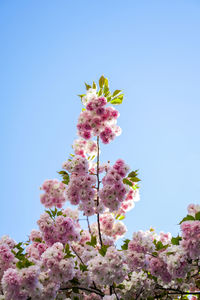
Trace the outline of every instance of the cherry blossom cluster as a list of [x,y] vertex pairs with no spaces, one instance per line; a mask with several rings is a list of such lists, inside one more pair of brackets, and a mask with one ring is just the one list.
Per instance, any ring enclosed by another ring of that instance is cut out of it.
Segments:
[[100,191],[99,195],[105,207],[109,208],[110,211],[113,212],[119,209],[120,205],[123,201],[125,198],[127,191],[127,189],[124,183],[123,184],[123,179],[126,175],[129,169],[129,168],[124,162],[122,159],[118,159],[113,166],[109,168],[107,174],[102,178],[103,187]]
[[15,266],[15,265],[17,261],[12,251],[16,243],[14,240],[13,240],[8,236],[3,236],[0,240],[0,278],[2,278],[4,271],[11,267]]
[[186,221],[181,224],[182,235],[182,239],[181,244],[187,255],[189,259],[198,259],[200,256],[200,222],[198,221]]
[[133,183],[133,188],[128,191],[125,198],[121,204],[117,212],[116,211],[116,215],[125,215],[129,211],[134,208],[135,204],[136,201],[137,203],[140,199],[139,189],[138,188],[132,189],[137,186],[135,185],[137,184]]
[[115,222],[115,218],[114,218],[113,214],[107,213],[103,213],[105,214],[101,214],[100,219],[100,225],[102,233],[108,236],[113,237],[114,240],[118,239],[118,238],[123,236],[126,233],[127,229],[124,223],[120,221],[119,222]]
[[108,248],[108,249],[105,256],[102,256],[99,254],[95,257],[89,261],[89,270],[91,273],[92,278],[97,282],[102,285],[113,285],[114,282],[118,284],[124,280],[127,274],[128,269],[126,264],[125,263],[125,258],[124,254],[116,249],[116,248],[112,246]]
[[83,157],[87,157],[88,154],[91,158],[92,157],[97,155],[97,143],[94,141],[92,140],[78,139],[76,140],[75,140],[72,146],[74,150],[75,154]]
[[100,96],[99,98],[95,89],[89,89],[86,94],[82,99],[83,104],[87,107],[82,111],[79,117],[77,127],[78,131],[78,135],[87,140],[88,140],[93,136],[100,136],[101,140],[104,144],[107,144],[115,138],[113,137],[120,135],[121,131],[120,126],[116,125],[116,121],[119,115],[117,110],[110,106],[106,108],[107,101],[106,97]]
[[132,271],[139,271],[143,268],[145,267],[146,261],[146,255],[147,253],[151,253],[155,250],[155,245],[153,243],[153,237],[152,232],[148,231],[146,232],[140,231],[138,232],[133,234],[133,238],[132,239],[129,243],[128,245],[127,260],[129,267]]
[[65,188],[66,188],[64,184],[56,179],[52,179],[54,180],[45,180],[45,181],[41,187],[41,190],[44,190],[45,193],[40,196],[41,203],[47,208],[50,208],[54,206],[61,208],[65,202],[66,201]]
[[49,214],[45,212],[41,215],[39,220],[37,222],[38,225],[42,234],[42,237],[44,241],[45,241],[47,245],[52,245],[56,242],[60,242],[64,245],[68,242],[73,241],[77,241],[80,237],[80,229],[76,222],[70,218],[65,215],[60,215],[55,218],[55,220],[51,218]]
[[4,293],[5,299],[22,300],[27,300],[31,295],[31,299],[44,299],[42,296],[42,286],[39,281],[39,275],[40,271],[39,267],[35,265],[36,266],[30,266],[30,267],[19,270],[15,268],[10,268],[6,270],[3,276],[2,281],[2,286]]
[[95,204],[95,191],[94,186],[96,183],[96,178],[94,175],[90,175],[88,172],[89,167],[88,162],[86,159],[80,156],[76,156],[70,161],[68,161],[63,164],[63,168],[70,172],[71,173],[70,180],[69,184],[67,188],[67,196],[71,204],[76,205],[80,204],[79,205],[79,209],[83,211],[86,216],[90,216],[94,214],[96,205]]

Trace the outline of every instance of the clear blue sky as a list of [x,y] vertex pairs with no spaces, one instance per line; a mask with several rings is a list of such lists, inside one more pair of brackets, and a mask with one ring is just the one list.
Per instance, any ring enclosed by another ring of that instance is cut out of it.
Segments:
[[1,171],[0,175],[1,195],[0,236],[7,233],[17,240],[24,240],[32,228],[37,228],[36,221],[43,209],[39,199],[39,187],[46,178],[55,178],[62,163],[71,151],[71,145],[76,135],[75,127],[81,106],[77,95],[84,91],[83,81],[90,82],[96,80],[103,74],[109,78],[111,89],[123,89],[125,94],[124,103],[119,107],[121,115],[118,122],[124,133],[108,146],[102,148],[101,160],[123,158],[134,169],[140,169],[141,185],[141,200],[127,216],[126,223],[129,229],[129,233],[141,229],[145,230],[152,226],[158,231],[162,230],[176,234],[179,230],[177,223],[186,213],[186,208],[189,203],[200,203],[200,44],[200,0],[171,0],[155,1],[146,0],[74,1],[66,0],[52,1],[0,0],[0,99],[1,103],[0,124],[1,153],[0,158]]

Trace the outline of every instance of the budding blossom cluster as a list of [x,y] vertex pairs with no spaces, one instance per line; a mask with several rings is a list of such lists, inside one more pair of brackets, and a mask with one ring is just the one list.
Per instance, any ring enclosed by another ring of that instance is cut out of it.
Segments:
[[94,136],[99,136],[101,140],[104,144],[108,144],[111,141],[117,136],[121,134],[121,130],[119,126],[115,124],[119,115],[118,111],[112,107],[106,107],[107,102],[106,98],[102,96],[98,97],[95,89],[89,89],[86,94],[82,99],[82,101],[85,106],[85,110],[81,112],[78,121],[77,127],[78,131],[78,135],[87,140]]
[[[99,162],[99,140],[93,141],[90,137],[97,136],[106,145],[121,131],[115,122],[119,114],[113,107],[105,107],[119,90],[112,95],[104,84],[105,78],[101,78],[101,96],[98,96],[96,88],[88,88],[86,95],[81,99],[86,108],[80,115],[77,127],[80,138],[74,142],[73,147],[75,154],[62,165],[64,170],[58,173],[64,176],[62,182],[56,179],[45,180],[41,188],[44,192],[41,196],[41,202],[47,210],[42,214],[37,222],[39,229],[32,230],[26,243],[17,243],[8,236],[3,236],[0,240],[0,300],[130,300],[177,299],[181,298],[196,300],[200,293],[200,205],[192,204],[188,205],[188,216],[181,221],[181,235],[173,238],[170,233],[163,233],[157,234],[152,230],[134,232],[131,240],[126,239],[122,242],[121,249],[117,249],[116,241],[124,236],[127,230],[126,225],[122,221],[128,212],[140,198],[137,183],[129,180],[132,173],[134,177],[137,172],[133,172],[128,174],[129,168],[122,159],[118,159],[113,165]],[[67,201],[77,208],[63,207]],[[96,164],[92,161],[97,156]],[[93,216],[92,223],[88,216]],[[82,226],[82,220],[86,225]]]

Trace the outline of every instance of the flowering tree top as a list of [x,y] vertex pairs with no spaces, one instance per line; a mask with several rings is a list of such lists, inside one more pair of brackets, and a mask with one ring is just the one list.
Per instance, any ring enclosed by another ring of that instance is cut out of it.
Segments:
[[[0,240],[0,300],[80,300],[103,300],[170,299],[200,299],[200,205],[189,204],[188,209],[188,214],[180,223],[182,235],[173,238],[170,233],[161,232],[157,235],[153,229],[133,233],[132,240],[124,239],[120,250],[116,245],[116,241],[124,236],[127,230],[122,220],[140,198],[139,193],[139,185],[138,170],[131,171],[128,165],[120,158],[112,166],[109,161],[104,163],[100,162],[100,143],[108,144],[122,132],[117,123],[119,112],[115,107],[122,103],[124,95],[121,90],[110,91],[107,77],[101,76],[98,91],[95,81],[92,85],[86,84],[86,94],[79,95],[84,106],[78,119],[77,130],[78,138],[73,144],[74,153],[62,164],[62,170],[58,172],[62,180],[54,179],[45,180],[41,187],[42,192],[40,200],[45,207],[45,211],[37,222],[39,229],[32,229],[27,242],[17,243],[8,236],[3,236]],[[90,216],[95,216],[96,221],[92,223]],[[87,229],[81,225],[85,222]]]

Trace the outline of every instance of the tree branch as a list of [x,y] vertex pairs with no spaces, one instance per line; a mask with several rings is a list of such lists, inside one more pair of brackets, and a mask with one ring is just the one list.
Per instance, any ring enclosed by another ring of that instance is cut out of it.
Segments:
[[[97,175],[96,173],[97,179],[97,209],[99,205],[99,190],[100,186],[99,173],[99,149],[100,151],[99,146],[99,136],[97,136]],[[101,234],[100,223],[99,217],[99,213],[97,213],[97,218],[98,230],[99,238],[101,246],[103,245]]]

